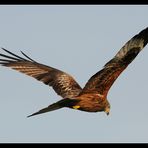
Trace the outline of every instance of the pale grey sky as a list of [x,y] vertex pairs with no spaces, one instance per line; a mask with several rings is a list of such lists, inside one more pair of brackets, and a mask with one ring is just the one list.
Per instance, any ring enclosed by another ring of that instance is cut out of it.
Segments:
[[[90,113],[73,110],[66,108],[44,114],[30,118],[26,118],[26,116],[43,108],[61,98],[50,88],[30,77],[5,67],[0,67],[0,119],[0,142],[44,142],[48,143],[55,142],[86,142],[98,142],[96,143],[105,142],[148,142],[148,96],[147,92],[148,84],[148,45],[143,50],[126,70],[119,77],[112,87],[108,95],[108,99],[111,105],[111,111],[109,117],[104,113]],[[68,5],[54,6],[55,5],[41,6],[3,6],[0,6],[0,46],[18,54],[21,50],[39,62],[62,70],[74,76],[81,86],[83,87],[89,78],[95,73],[100,70],[106,62],[110,60],[123,45],[136,34],[148,26],[148,6],[137,5],[123,6],[117,5],[105,6],[101,5],[89,6],[78,5],[72,6]]]

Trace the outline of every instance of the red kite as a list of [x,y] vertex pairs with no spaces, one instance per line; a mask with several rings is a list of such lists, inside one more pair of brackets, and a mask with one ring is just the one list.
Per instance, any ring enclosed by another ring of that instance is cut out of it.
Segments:
[[63,99],[53,104],[52,104],[45,108],[40,110],[37,112],[29,116],[28,117],[47,112],[59,109],[65,107],[76,109],[83,111],[92,112],[97,112],[104,111],[108,116],[110,109],[110,105],[107,99],[107,95],[110,88],[114,82],[118,77],[127,67],[131,63],[141,50],[145,47],[148,42],[148,27],[136,35],[123,46],[119,51],[109,62],[104,65],[103,69],[98,72],[91,77],[88,81],[83,89],[80,86],[74,79],[73,77],[66,73],[62,71],[52,67],[41,64],[35,61],[29,57],[21,51],[24,56],[24,58],[17,55],[3,48],[2,49],[9,55],[1,54],[0,55],[4,59],[0,59],[0,64],[3,66],[10,67],[25,74],[34,78],[42,82],[47,85],[52,86],[56,93],[62,97]]

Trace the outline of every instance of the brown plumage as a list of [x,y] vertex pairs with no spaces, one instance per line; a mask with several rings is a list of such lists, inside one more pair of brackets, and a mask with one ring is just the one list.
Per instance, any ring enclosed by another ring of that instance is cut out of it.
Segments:
[[107,95],[110,88],[118,77],[134,59],[138,54],[146,45],[148,41],[148,28],[147,28],[136,35],[123,46],[115,56],[115,57],[105,64],[102,70],[98,72],[90,78],[83,89],[80,86],[74,79],[73,77],[66,73],[57,69],[39,63],[35,61],[22,52],[21,53],[27,58],[23,58],[3,48],[2,49],[10,55],[0,54],[1,57],[4,57],[4,59],[0,59],[0,64],[7,67],[11,67],[11,68],[21,72],[38,80],[42,82],[47,85],[52,86],[56,93],[62,97],[63,99],[29,116],[28,117],[47,112],[62,108],[67,107],[84,111],[90,112],[94,112],[103,111],[109,114],[110,109],[110,105],[107,99]]

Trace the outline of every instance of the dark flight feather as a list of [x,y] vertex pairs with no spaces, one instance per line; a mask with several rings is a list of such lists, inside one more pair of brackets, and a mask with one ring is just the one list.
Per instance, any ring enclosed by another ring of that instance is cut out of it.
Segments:
[[3,48],[2,48],[4,51],[11,55],[12,56],[9,56],[4,54],[0,54],[0,56],[5,58],[7,59],[0,59],[0,64],[7,67],[11,67],[13,69],[23,73],[29,76],[33,77],[38,80],[43,82],[43,83],[47,85],[52,86],[56,93],[64,98],[72,98],[78,95],[81,91],[82,90],[80,86],[73,78],[73,77],[66,73],[54,68],[41,64],[35,61],[25,54],[26,53],[21,52],[27,59],[21,57]]
[[146,28],[127,42],[119,51],[115,56],[115,57],[105,64],[104,68],[98,72],[89,79],[81,93],[82,94],[96,92],[105,96],[106,96],[110,88],[114,82],[118,77],[134,59],[138,54],[146,45],[148,42],[148,28]]

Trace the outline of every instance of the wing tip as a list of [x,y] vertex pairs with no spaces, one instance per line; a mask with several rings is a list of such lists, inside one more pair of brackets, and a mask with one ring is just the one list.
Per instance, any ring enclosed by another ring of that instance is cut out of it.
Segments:
[[143,39],[144,40],[143,45],[144,48],[148,42],[148,27],[147,27],[144,29],[136,35],[135,36],[134,38],[141,39]]
[[25,57],[28,58],[26,59],[15,54],[2,47],[0,47],[1,49],[11,55],[11,56],[6,55],[4,54],[0,54],[0,56],[10,59],[17,60],[15,61],[23,60],[21,61],[26,61],[28,60],[27,59],[31,61],[37,63],[37,62],[28,56],[22,51],[20,49],[21,54]]

